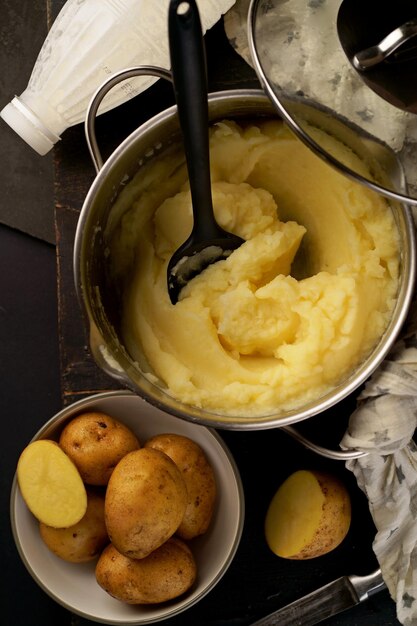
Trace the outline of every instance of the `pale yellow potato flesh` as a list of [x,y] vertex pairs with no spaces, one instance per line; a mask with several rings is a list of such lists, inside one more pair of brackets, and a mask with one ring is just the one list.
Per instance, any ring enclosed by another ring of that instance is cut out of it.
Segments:
[[349,529],[351,517],[350,497],[344,485],[335,477],[321,472],[301,470],[294,473],[283,483],[274,496],[268,509],[265,522],[265,534],[267,542],[271,550],[280,557],[292,559],[308,559],[323,555],[337,547],[344,539]]
[[64,528],[77,523],[84,516],[87,506],[87,499],[86,490],[78,470],[70,459],[53,440],[38,440],[29,444],[23,451],[19,459],[17,469],[17,479],[22,496],[32,514],[41,522],[55,528]]
[[[142,372],[181,402],[225,415],[260,416],[283,413],[319,399],[348,377],[369,354],[387,327],[394,307],[398,284],[400,254],[395,219],[386,200],[338,173],[307,149],[279,120],[241,126],[229,121],[216,123],[210,131],[210,154],[214,210],[219,226],[242,237],[246,241],[226,259],[210,265],[183,289],[175,306],[168,296],[166,273],[171,254],[187,239],[192,227],[192,204],[182,155],[165,153],[147,164],[125,188],[113,208],[106,233],[109,244],[109,262],[113,281],[123,292],[121,331],[125,347]],[[369,177],[369,171],[354,153],[331,137],[317,130],[319,142],[353,169]]]

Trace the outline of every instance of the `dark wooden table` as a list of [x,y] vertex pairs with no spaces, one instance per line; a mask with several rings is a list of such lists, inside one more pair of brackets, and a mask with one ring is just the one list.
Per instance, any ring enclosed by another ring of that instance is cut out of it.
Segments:
[[[74,291],[72,271],[72,248],[76,224],[83,200],[94,177],[94,171],[86,149],[82,127],[68,129],[54,151],[53,189],[47,185],[51,174],[46,164],[39,167],[38,176],[24,177],[17,166],[11,171],[1,166],[1,187],[13,190],[1,202],[14,203],[13,189],[39,195],[48,211],[55,209],[56,247],[47,242],[49,237],[35,238],[3,224],[0,228],[0,411],[2,425],[0,543],[2,571],[0,590],[0,624],[7,626],[75,626],[93,623],[68,612],[40,589],[22,564],[12,538],[9,516],[9,494],[18,456],[38,428],[62,407],[83,396],[118,386],[96,367],[89,354],[87,337]],[[323,459],[304,450],[278,429],[251,433],[223,431],[219,432],[232,451],[241,473],[246,499],[246,517],[242,540],[236,556],[228,571],[213,591],[191,610],[165,622],[175,626],[243,626],[342,575],[369,573],[378,566],[372,551],[374,528],[365,498],[342,463]],[[264,517],[270,499],[281,481],[293,471],[301,468],[326,469],[341,476],[350,490],[353,506],[352,526],[346,539],[333,553],[304,563],[287,561],[273,555],[266,546],[263,534]],[[104,153],[108,154],[138,125],[174,102],[171,87],[161,81],[132,101],[99,118],[96,130]],[[232,51],[220,22],[206,36],[210,90],[258,86],[253,71]],[[385,590],[365,603],[326,621],[329,626],[355,625],[386,626],[397,624],[394,604]],[[319,442],[336,448],[356,399],[351,397],[333,409],[303,425],[303,430]],[[6,136],[15,164],[21,155],[34,168],[36,159],[22,143],[0,126],[0,137]],[[62,5],[62,0],[47,0],[48,15],[51,20]],[[1,0],[4,9],[13,13],[15,4]]]

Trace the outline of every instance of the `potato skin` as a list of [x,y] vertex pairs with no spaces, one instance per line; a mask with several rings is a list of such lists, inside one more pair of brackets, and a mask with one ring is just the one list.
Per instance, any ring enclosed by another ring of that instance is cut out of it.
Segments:
[[265,538],[270,549],[279,557],[294,560],[304,560],[322,556],[337,547],[345,537],[349,529],[351,517],[351,507],[349,494],[343,483],[333,475],[315,470],[298,470],[289,476],[281,485],[270,502],[265,520]]
[[337,478],[327,473],[314,470],[313,473],[316,478],[325,497],[322,516],[321,523],[310,543],[302,550],[297,554],[292,556],[291,559],[296,560],[302,560],[315,558],[324,555],[336,548],[343,541],[347,534],[350,526],[351,518],[351,505],[349,493],[343,483]]
[[51,551],[59,557],[66,561],[77,563],[89,561],[97,557],[105,546],[109,543],[104,517],[104,495],[91,490],[87,490],[87,509],[83,518],[77,523],[67,528],[53,528],[40,522],[40,533],[44,542]]
[[169,456],[180,469],[186,485],[188,496],[187,507],[182,522],[175,533],[183,539],[189,540],[206,532],[212,518],[216,497],[216,485],[213,471],[202,449],[198,444],[187,437],[176,434],[161,434],[155,436],[147,441],[144,447],[160,450]]
[[99,585],[108,593],[117,599],[130,604],[150,604],[164,602],[182,595],[192,586],[196,578],[196,564],[191,551],[187,545],[179,539],[173,537],[145,558],[139,560],[130,558],[123,555],[111,544],[103,551],[96,565],[96,579]]
[[142,448],[126,455],[118,464],[112,474],[107,487],[105,501],[105,520],[110,539],[116,548],[126,556],[139,559],[144,558],[174,534],[183,519],[187,503],[187,493],[185,484],[180,471],[173,461],[165,454],[157,450]]
[[114,468],[121,458],[131,451],[140,448],[140,443],[135,434],[126,426],[117,420],[106,414],[97,412],[88,412],[77,416],[64,427],[59,440],[59,445],[72,460],[77,467],[84,482],[89,485],[106,486]]

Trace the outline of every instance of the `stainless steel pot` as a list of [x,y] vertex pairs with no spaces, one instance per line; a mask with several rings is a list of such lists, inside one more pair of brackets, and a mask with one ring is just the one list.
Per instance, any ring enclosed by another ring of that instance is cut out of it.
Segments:
[[[218,428],[241,430],[254,430],[284,427],[289,434],[301,439],[290,425],[320,413],[340,401],[362,384],[384,359],[396,338],[405,319],[412,295],[415,271],[415,248],[413,222],[407,206],[393,203],[392,208],[400,235],[401,263],[401,275],[397,303],[389,326],[370,356],[362,363],[350,377],[324,396],[299,409],[282,414],[271,414],[255,418],[243,414],[237,417],[224,416],[186,405],[176,400],[165,391],[163,385],[154,384],[143,374],[125,349],[119,330],[119,303],[116,286],[109,282],[104,234],[109,216],[116,199],[128,180],[151,158],[156,158],[164,148],[181,140],[175,106],[167,109],[138,128],[119,146],[103,165],[94,132],[94,121],[100,101],[111,87],[121,80],[146,73],[169,79],[169,73],[159,68],[139,67],[124,71],[112,78],[99,90],[91,103],[86,122],[86,136],[98,174],[86,198],[80,217],[75,239],[74,266],[76,285],[90,331],[91,350],[99,366],[110,375],[156,406],[181,418]],[[243,118],[276,117],[276,113],[268,98],[260,90],[236,90],[214,93],[209,96],[209,115],[211,121],[227,118]],[[401,167],[394,161],[386,174],[400,187],[403,181]],[[358,155],[369,160],[375,157],[367,152],[366,145],[358,142],[353,146]],[[359,454],[337,452],[324,455],[339,458],[359,456]],[[316,445],[315,452],[323,453]]]

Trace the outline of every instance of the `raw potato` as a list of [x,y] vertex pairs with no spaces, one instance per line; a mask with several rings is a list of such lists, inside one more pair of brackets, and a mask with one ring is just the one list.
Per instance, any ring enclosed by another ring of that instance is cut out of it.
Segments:
[[131,451],[139,448],[140,444],[135,434],[126,426],[117,420],[103,413],[97,412],[88,412],[80,415],[71,420],[62,431],[59,441],[61,447],[75,463],[85,483],[92,485],[106,485],[114,468],[121,458]]
[[45,439],[31,442],[23,451],[19,459],[17,467],[17,479],[22,496],[32,514],[40,521],[50,526],[57,528],[67,527],[76,523],[84,516],[87,506],[87,497],[85,487],[78,471],[75,465],[55,441]]
[[157,450],[143,448],[127,454],[118,464],[112,474],[107,487],[105,501],[105,520],[110,539],[115,546],[122,554],[134,558],[143,558],[162,544],[175,533],[183,518],[187,503],[187,493],[185,483],[179,469],[167,455]]
[[104,550],[98,561],[96,568],[96,578],[99,585],[113,597],[130,604],[150,604],[163,602],[175,598],[184,593],[192,586],[196,578],[196,564],[190,549],[184,542],[176,538],[172,538],[146,557],[140,560],[130,558],[123,555],[111,544]]
[[188,496],[188,502],[184,517],[176,533],[181,538],[189,540],[206,532],[212,518],[216,496],[216,485],[213,471],[203,451],[199,445],[187,437],[175,434],[160,434],[147,441],[144,447],[160,450],[169,456],[180,469],[186,485]]
[[47,547],[59,557],[66,561],[77,563],[85,562],[92,560],[98,556],[109,541],[104,518],[104,494],[98,493],[88,489],[87,494],[87,509],[85,514],[78,523],[67,528],[53,528],[40,522],[40,534]]
[[323,555],[337,547],[345,537],[349,529],[351,518],[351,507],[349,495],[345,487],[337,478],[323,472],[300,470],[291,475],[280,487],[271,501],[267,514],[265,524],[265,531],[267,543],[273,552],[279,556],[291,559],[308,559]]

